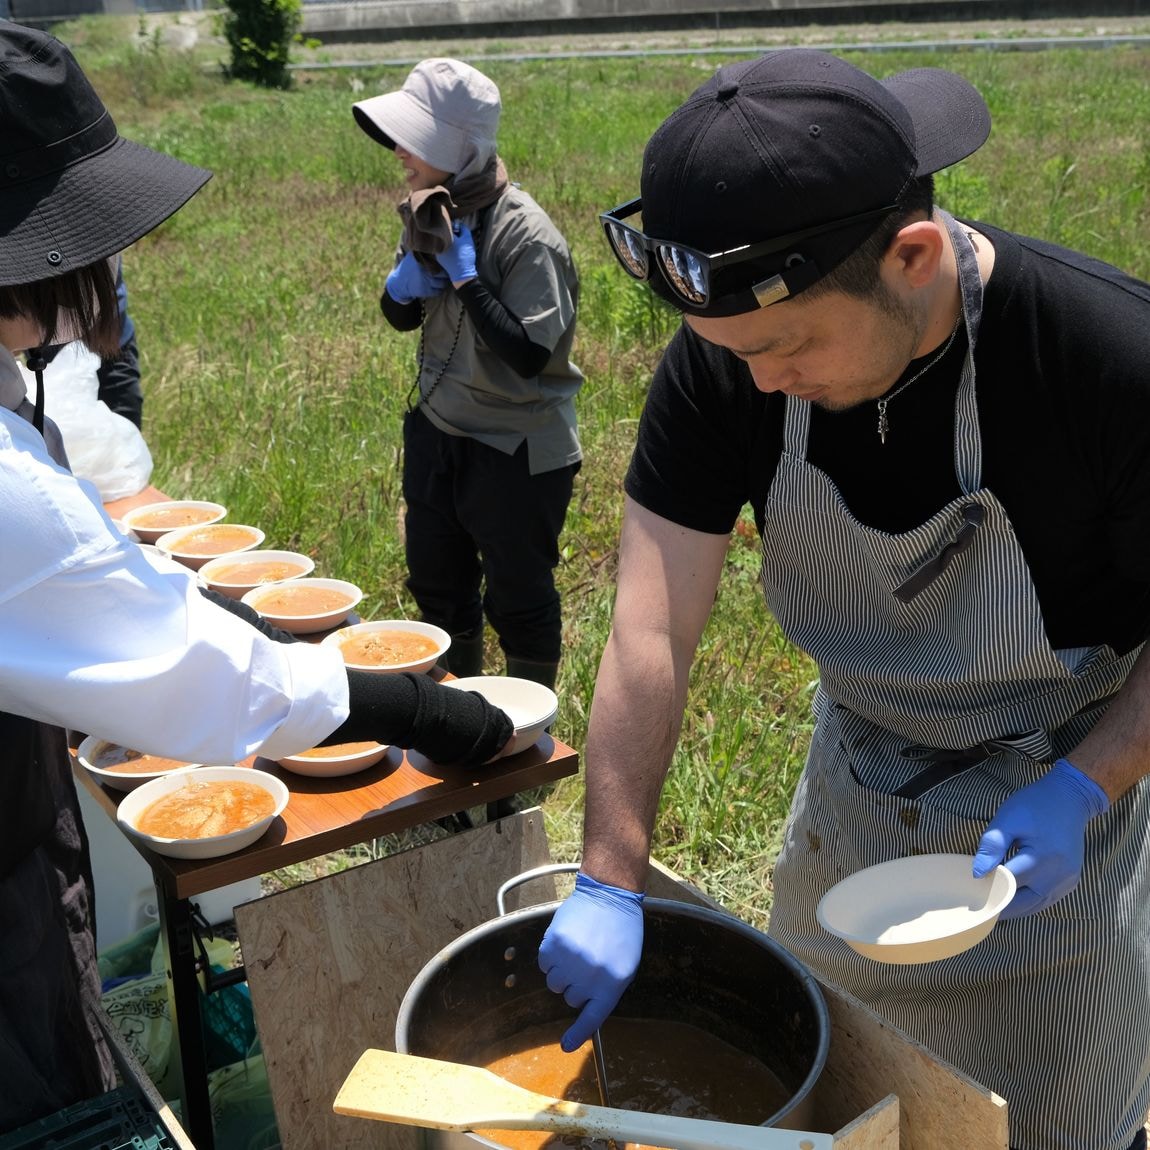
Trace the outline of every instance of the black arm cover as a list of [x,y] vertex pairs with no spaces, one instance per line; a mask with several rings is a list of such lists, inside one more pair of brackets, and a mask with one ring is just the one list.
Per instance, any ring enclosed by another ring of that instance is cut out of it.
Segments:
[[247,622],[270,639],[282,643],[293,643],[298,641],[294,635],[272,625],[261,615],[248,605],[205,587],[199,587],[201,594],[210,601]]
[[506,744],[514,729],[509,717],[477,693],[439,685],[426,674],[404,673],[377,673],[348,669],[350,712],[348,720],[323,740],[324,744],[369,740],[414,749],[436,763],[476,766],[488,761]]
[[385,288],[380,298],[380,310],[388,322],[395,330],[407,332],[419,327],[422,321],[422,308],[421,301],[417,299],[404,303],[400,303],[392,299]]
[[456,289],[478,333],[493,352],[523,378],[528,379],[538,375],[550,359],[551,353],[548,349],[531,341],[521,322],[476,278]]

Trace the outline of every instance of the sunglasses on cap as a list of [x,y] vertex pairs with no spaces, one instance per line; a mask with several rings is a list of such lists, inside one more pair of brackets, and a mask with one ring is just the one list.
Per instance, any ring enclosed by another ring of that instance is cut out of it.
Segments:
[[[686,245],[650,237],[624,220],[642,211],[642,198],[634,198],[600,215],[608,241],[620,265],[633,278],[643,281],[650,279],[652,262],[677,299],[692,307],[705,308],[712,303],[712,279],[716,271],[783,251],[800,242],[837,230],[875,220],[896,210],[897,205],[891,205],[816,225],[767,240],[714,253],[707,253]],[[800,287],[783,283],[784,272],[752,287],[761,307],[795,293]],[[819,272],[813,263],[799,259],[794,266],[803,268],[803,288],[818,278]]]

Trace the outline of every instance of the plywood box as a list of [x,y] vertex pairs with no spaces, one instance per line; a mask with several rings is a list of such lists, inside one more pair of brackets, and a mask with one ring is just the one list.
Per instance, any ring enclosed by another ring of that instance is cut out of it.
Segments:
[[[413,1128],[334,1115],[331,1106],[338,1089],[364,1048],[394,1049],[395,1018],[404,993],[431,956],[467,931],[496,916],[495,892],[506,880],[550,861],[541,812],[532,810],[236,908],[236,920],[284,1150],[416,1150],[419,1135]],[[1005,1150],[1005,1108],[998,1099],[953,1071],[837,988],[824,986],[832,1021],[832,1046],[816,1099],[819,1130],[834,1132],[836,1150]],[[651,864],[649,895],[721,908],[658,864]],[[509,910],[554,900],[554,880],[536,880],[511,892]]]

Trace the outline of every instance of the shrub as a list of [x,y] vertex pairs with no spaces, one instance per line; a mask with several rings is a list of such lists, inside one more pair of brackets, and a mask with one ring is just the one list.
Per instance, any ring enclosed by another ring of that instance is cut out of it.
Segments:
[[227,11],[224,18],[224,34],[231,51],[230,74],[237,79],[248,80],[265,88],[286,88],[291,84],[288,66],[291,44],[297,37],[302,21],[302,0],[227,0]]

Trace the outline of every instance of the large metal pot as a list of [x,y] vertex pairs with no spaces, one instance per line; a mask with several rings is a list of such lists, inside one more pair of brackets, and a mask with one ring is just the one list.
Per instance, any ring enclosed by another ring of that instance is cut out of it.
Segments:
[[[762,1125],[810,1130],[811,1093],[825,1063],[829,1045],[829,1016],[817,981],[792,955],[768,937],[730,915],[685,903],[649,898],[644,901],[645,935],[643,958],[637,975],[615,1012],[621,1017],[669,1020],[691,1024],[762,1061],[791,1093],[786,1105],[760,1119]],[[463,934],[429,961],[407,990],[396,1020],[396,1048],[398,1052],[468,1063],[495,1044],[542,1023],[572,1019],[572,1010],[548,988],[537,964],[538,947],[558,904],[549,903],[502,915]],[[472,1150],[499,1145],[478,1135],[427,1130],[424,1143],[439,1150]],[[524,880],[571,866],[539,868],[510,881],[500,892],[500,910],[506,889]]]

